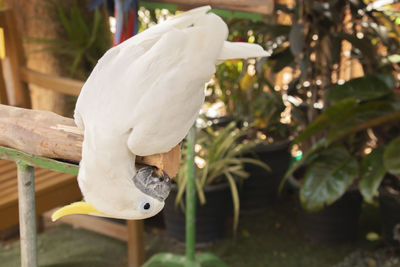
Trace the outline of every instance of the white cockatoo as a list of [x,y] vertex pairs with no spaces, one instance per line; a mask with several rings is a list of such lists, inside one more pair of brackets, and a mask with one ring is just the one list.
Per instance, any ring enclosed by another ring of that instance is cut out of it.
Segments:
[[63,207],[52,215],[54,220],[69,214],[84,214],[127,219],[143,219],[154,215],[161,211],[170,190],[170,182],[167,174],[153,167],[145,167],[137,171],[135,167],[135,157],[167,152],[183,140],[197,117],[205,97],[204,87],[215,71],[215,64],[230,59],[268,56],[260,45],[245,43],[233,43],[226,41],[228,34],[228,27],[221,18],[212,13],[208,13],[211,7],[205,6],[188,11],[150,28],[107,51],[97,64],[82,89],[77,102],[74,116],[77,126],[84,131],[84,136],[78,181],[85,200]]

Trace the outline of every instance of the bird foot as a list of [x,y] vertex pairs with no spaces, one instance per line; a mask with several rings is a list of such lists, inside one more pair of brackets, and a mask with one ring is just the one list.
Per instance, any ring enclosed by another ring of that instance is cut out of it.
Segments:
[[164,201],[168,196],[170,192],[171,188],[171,183],[170,178],[166,172],[153,166],[145,166],[137,171],[137,172],[133,178],[133,181],[137,188],[144,193],[160,201]]

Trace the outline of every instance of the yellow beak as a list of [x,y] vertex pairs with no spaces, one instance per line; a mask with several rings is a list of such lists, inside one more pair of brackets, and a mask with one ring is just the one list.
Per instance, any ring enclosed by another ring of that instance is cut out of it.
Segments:
[[51,217],[53,222],[64,216],[68,215],[77,214],[85,214],[97,216],[110,217],[105,214],[95,209],[93,205],[87,202],[81,201],[79,202],[75,202],[69,205],[63,207],[54,212]]

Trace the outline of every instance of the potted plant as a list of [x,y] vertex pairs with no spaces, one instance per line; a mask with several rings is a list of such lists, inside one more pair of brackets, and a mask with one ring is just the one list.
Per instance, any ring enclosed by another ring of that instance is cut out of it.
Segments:
[[[382,3],[374,4],[359,0],[353,1],[339,1],[298,1],[288,5],[276,4],[276,24],[266,24],[260,31],[264,33],[263,40],[271,54],[266,63],[269,73],[286,75],[288,79],[279,90],[286,95],[287,102],[291,103],[291,118],[299,133],[315,122],[320,113],[330,106],[327,96],[334,85],[356,76],[371,75],[378,73],[390,73],[398,68],[398,45],[399,41],[398,26],[395,22],[395,18],[388,7]],[[297,143],[299,150],[309,151],[320,137],[318,133]],[[258,42],[258,31],[254,40]]]
[[279,185],[284,175],[288,168],[291,157],[289,146],[290,144],[289,137],[289,126],[280,122],[281,114],[285,108],[282,99],[282,94],[275,92],[271,92],[267,93],[263,91],[251,104],[253,104],[253,108],[252,112],[248,118],[251,126],[246,137],[250,140],[257,139],[262,139],[259,144],[249,151],[248,155],[265,163],[271,168],[271,172],[265,172],[265,170],[255,165],[246,164],[245,169],[249,174],[249,179],[244,180],[240,189],[242,214],[258,214],[268,209],[277,199]]
[[[300,217],[305,220],[302,225],[306,235],[314,240],[336,242],[354,239],[361,202],[361,197],[358,188],[366,199],[370,200],[377,190],[386,172],[398,176],[400,157],[394,152],[399,143],[398,131],[393,135],[396,139],[377,137],[398,128],[398,122],[400,118],[400,103],[393,91],[394,84],[391,75],[371,75],[360,78],[353,79],[341,85],[335,85],[327,95],[327,99],[332,105],[319,115],[300,135],[295,141],[295,144],[312,137],[318,140],[303,156],[301,160],[295,163],[287,173],[285,179],[290,177],[301,168],[305,169],[299,183],[299,197],[301,205]],[[314,212],[321,211],[318,213],[305,213],[304,211]],[[351,221],[345,221],[346,215]],[[334,213],[328,215],[329,210]],[[328,234],[321,231],[328,230]],[[336,231],[334,227],[340,227]],[[324,225],[314,225],[320,223]]]
[[[356,184],[360,178],[358,169],[363,158],[364,146],[368,145],[370,149],[374,149],[367,127],[376,132],[378,120],[380,125],[386,124],[378,119],[380,115],[395,116],[396,110],[387,98],[393,98],[392,85],[382,86],[383,81],[379,82],[376,73],[392,73],[398,69],[398,53],[399,33],[393,11],[382,3],[369,3],[360,0],[359,1],[297,1],[293,6],[278,4],[274,7],[280,11],[277,20],[283,24],[268,29],[272,38],[268,39],[271,55],[267,61],[273,73],[283,72],[289,68],[289,82],[285,84],[287,99],[291,104],[292,121],[296,121],[298,132],[304,132],[296,141],[295,145],[304,152],[303,157],[285,176],[285,181],[297,170],[301,201],[302,206],[309,210],[319,210],[326,206],[330,206]],[[339,88],[343,82],[357,76],[366,76],[366,79],[356,80],[346,84],[342,91],[333,89],[343,98],[333,96],[331,88]],[[335,166],[346,175],[337,178],[339,173],[332,171]],[[353,84],[365,82],[354,91]],[[354,197],[359,204],[361,200],[359,195]],[[318,179],[322,176],[329,179]],[[318,181],[322,182],[320,189]],[[375,91],[374,87],[381,87]],[[306,171],[301,174],[300,169]],[[357,94],[351,99],[353,93]]]
[[[214,131],[209,127],[199,132],[195,148],[196,154],[195,158],[196,168],[196,173],[195,180],[198,197],[196,219],[196,240],[197,244],[209,243],[224,236],[226,220],[233,207],[233,231],[235,232],[238,226],[240,201],[236,183],[249,176],[244,169],[244,164],[247,163],[257,165],[268,170],[268,166],[260,161],[242,156],[244,152],[258,143],[256,142],[238,142],[246,134],[246,129],[237,129],[233,121],[225,128],[219,131]],[[176,179],[176,183],[166,201],[164,213],[167,235],[183,242],[185,238],[185,219],[183,211],[183,204],[182,200],[185,193],[187,178],[186,166],[184,164],[180,170]],[[187,155],[183,154],[183,158]],[[186,160],[182,160],[183,164]]]
[[[231,60],[218,65],[213,82],[209,84],[210,95],[207,101],[214,102],[222,102],[226,109],[225,117],[237,122],[238,127],[246,126],[248,130],[244,138],[251,140],[260,140],[259,144],[251,150],[246,156],[260,160],[271,167],[271,171],[267,172],[262,168],[249,164],[245,164],[245,169],[249,174],[250,179],[244,180],[239,189],[241,200],[241,213],[246,214],[253,214],[266,210],[276,198],[280,181],[288,168],[291,157],[289,149],[290,126],[286,123],[282,123],[282,113],[286,108],[283,101],[281,92],[275,91],[271,82],[266,78],[265,73],[268,65],[265,59],[258,61],[252,60]],[[263,32],[268,25],[266,23],[235,19],[227,22],[232,33],[228,38],[232,41],[242,41],[255,42],[264,46],[267,35]]]
[[384,147],[379,150],[370,158],[371,162],[376,160],[380,164],[372,164],[373,167],[368,169],[368,174],[373,173],[377,175],[368,175],[360,183],[360,188],[365,198],[376,194],[376,188],[379,188],[379,200],[381,213],[382,233],[383,240],[387,243],[393,245],[400,246],[400,158],[398,154],[400,147],[400,137],[397,137]]

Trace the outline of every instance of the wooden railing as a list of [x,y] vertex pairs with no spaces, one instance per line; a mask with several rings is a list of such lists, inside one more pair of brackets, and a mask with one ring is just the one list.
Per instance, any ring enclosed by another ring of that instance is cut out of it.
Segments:
[[56,76],[42,73],[29,69],[25,67],[21,67],[20,72],[21,80],[28,84],[34,84],[42,88],[69,95],[78,96],[82,87],[84,82],[79,80],[61,77]]
[[200,6],[209,5],[213,8],[218,9],[255,13],[265,15],[269,15],[273,12],[274,4],[274,0],[143,0],[146,2],[154,2],[159,3],[174,4],[178,5],[178,9],[188,9]]
[[[81,158],[81,151],[83,136],[81,132],[74,124],[72,119],[66,118],[47,111],[38,111],[13,107],[5,105],[0,105],[0,146],[0,158],[15,161],[18,167],[18,195],[21,251],[21,267],[37,267],[36,222],[36,211],[34,167],[39,167],[70,174],[77,174],[79,168],[77,164]],[[156,166],[164,170],[173,178],[179,170],[180,149],[178,145],[169,152],[143,157],[137,157],[137,163],[142,166],[142,164]],[[143,233],[143,225],[134,221],[128,222],[128,248],[130,243],[136,245],[128,250],[128,257],[130,266],[139,266],[144,262]]]

